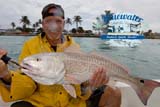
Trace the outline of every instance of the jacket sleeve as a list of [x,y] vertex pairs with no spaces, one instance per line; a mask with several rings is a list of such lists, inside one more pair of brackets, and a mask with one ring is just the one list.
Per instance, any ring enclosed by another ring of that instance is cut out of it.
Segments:
[[[28,97],[32,95],[36,88],[36,85],[34,81],[29,77],[18,71],[14,72],[15,71],[11,71],[11,84],[9,85],[8,86],[1,81],[0,82],[0,92],[3,100],[7,102],[18,100]],[[27,42],[25,42],[22,49],[21,53],[19,57],[19,62],[20,62],[26,57],[30,55],[30,53],[29,48]]]
[[34,81],[29,77],[21,73],[17,72],[11,72],[11,85],[8,86],[6,85],[1,81],[0,82],[0,92],[3,100],[6,102],[14,101],[23,99],[24,98],[28,97],[32,95],[36,89],[37,86],[36,85]]

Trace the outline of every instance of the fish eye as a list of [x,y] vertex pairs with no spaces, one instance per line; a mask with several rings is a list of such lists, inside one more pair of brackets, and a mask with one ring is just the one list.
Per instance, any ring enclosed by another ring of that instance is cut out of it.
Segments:
[[38,61],[42,61],[41,60],[40,58],[36,58],[37,63]]
[[140,80],[141,83],[144,83],[144,80]]

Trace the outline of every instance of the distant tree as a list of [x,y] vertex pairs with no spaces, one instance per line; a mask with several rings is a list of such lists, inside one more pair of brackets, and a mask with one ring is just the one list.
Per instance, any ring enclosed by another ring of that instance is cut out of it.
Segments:
[[34,32],[34,29],[32,28],[27,28],[26,27],[25,32]]
[[28,25],[29,26],[30,25],[30,21],[27,16],[22,16],[20,20],[20,23],[24,24],[23,25],[23,30],[26,31],[26,26]]
[[40,19],[36,22],[35,23],[35,28],[37,33],[43,32],[42,31],[42,26],[41,28],[42,20]]
[[41,23],[42,25],[41,19],[40,19],[32,25],[34,30],[34,31],[39,32],[41,30],[37,30],[41,28],[40,25]]
[[78,24],[81,24],[82,20],[81,16],[77,15],[78,16],[74,16],[74,21],[76,24],[76,29],[78,29]]
[[13,30],[16,26],[14,22],[13,22],[11,24]]
[[43,29],[41,27],[37,29],[37,33],[39,33],[43,32]]
[[77,31],[74,27],[71,31],[72,33],[76,33]]
[[83,27],[78,27],[77,32],[80,33],[84,33],[84,31]]
[[33,24],[32,26],[35,32],[36,26],[36,24]]
[[36,22],[35,25],[37,27],[39,27],[39,22]]
[[153,32],[152,31],[150,28],[148,31],[149,34]]
[[40,18],[38,21],[39,24],[42,24],[42,20]]
[[23,31],[23,28],[21,27],[16,27],[16,30]]
[[34,27],[32,28],[36,28],[36,24],[31,25]]
[[72,25],[72,21],[71,18],[67,18],[65,21],[65,22],[67,25],[67,29],[69,32],[69,25]]
[[148,29],[148,31],[144,33],[145,38],[152,39],[154,39],[155,38],[153,33],[152,32],[151,28],[149,31]]
[[85,33],[92,34],[93,33],[92,30],[85,30]]

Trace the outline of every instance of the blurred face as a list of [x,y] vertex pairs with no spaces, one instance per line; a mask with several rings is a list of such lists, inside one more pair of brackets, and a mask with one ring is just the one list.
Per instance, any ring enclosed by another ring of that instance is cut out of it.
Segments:
[[[62,32],[64,28],[64,19],[62,17],[58,16],[47,16],[49,17],[45,17],[42,22],[43,28],[43,29],[47,35],[47,38],[51,40],[57,40],[61,38]],[[51,9],[50,8],[49,13],[53,13],[57,12],[57,9],[53,9],[55,8]]]

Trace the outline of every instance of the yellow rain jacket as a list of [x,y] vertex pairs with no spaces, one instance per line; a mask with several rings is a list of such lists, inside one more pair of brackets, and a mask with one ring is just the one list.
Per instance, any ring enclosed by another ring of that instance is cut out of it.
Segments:
[[[61,85],[56,85],[58,84],[52,85],[44,85],[36,83],[29,77],[19,72],[12,72],[12,80],[11,85],[7,87],[4,83],[0,81],[0,92],[3,99],[3,100],[7,102],[20,100],[27,101],[33,104],[34,106],[39,107],[86,107],[86,100],[89,98],[90,94],[90,93],[85,94],[87,95],[81,96],[81,90],[80,85],[76,85],[74,86],[76,90],[77,97],[76,99],[70,96],[64,89]],[[34,37],[25,42],[21,53],[19,57],[19,61],[21,62],[25,57],[35,54],[43,52],[55,52],[51,47],[46,38],[46,36],[42,37],[41,35],[38,35]],[[66,36],[64,37],[65,41],[63,44],[58,44],[56,53],[57,52],[63,52],[65,48],[66,48],[71,45],[77,45],[70,36]],[[47,74],[47,69],[46,72]]]

